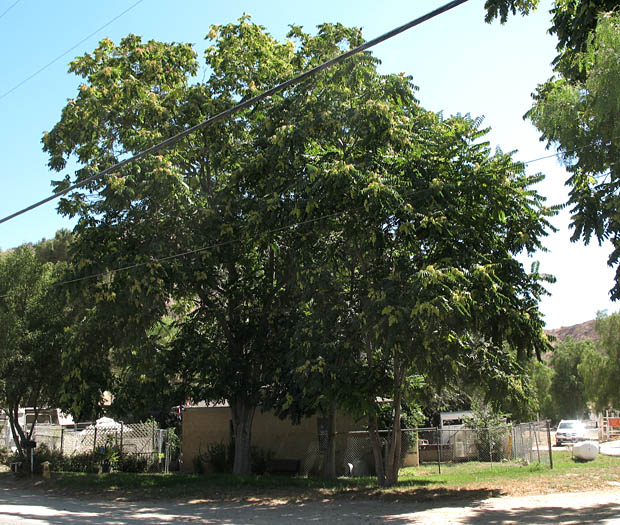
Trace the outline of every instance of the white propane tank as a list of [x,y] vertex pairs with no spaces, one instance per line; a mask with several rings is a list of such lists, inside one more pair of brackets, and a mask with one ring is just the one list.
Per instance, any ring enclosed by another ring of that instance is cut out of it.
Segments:
[[577,458],[585,461],[589,461],[593,460],[597,457],[598,453],[598,444],[592,441],[585,441],[577,443],[573,446],[573,455]]

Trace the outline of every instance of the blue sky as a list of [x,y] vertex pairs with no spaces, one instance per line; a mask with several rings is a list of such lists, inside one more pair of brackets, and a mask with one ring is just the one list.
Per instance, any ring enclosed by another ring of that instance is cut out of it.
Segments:
[[[193,43],[200,56],[205,47],[204,37],[212,24],[229,23],[247,12],[277,38],[283,38],[292,22],[312,31],[317,24],[326,21],[361,27],[368,40],[446,3],[426,0],[340,1],[315,0],[311,2],[270,1],[144,0],[13,92],[5,94],[17,84],[135,4],[137,0],[109,0],[105,2],[21,0],[0,19],[1,70],[0,81],[0,215],[5,216],[51,194],[50,180],[59,176],[47,170],[47,158],[41,148],[41,135],[56,123],[67,100],[75,95],[79,80],[66,72],[68,62],[74,57],[92,50],[101,38],[108,37],[116,41],[131,32],[148,39]],[[538,11],[526,18],[514,17],[505,25],[484,23],[483,0],[473,0],[373,49],[374,54],[381,59],[383,72],[407,72],[420,88],[418,95],[422,105],[430,110],[485,116],[485,124],[493,128],[488,139],[506,151],[518,150],[516,158],[526,161],[548,155],[535,129],[521,118],[530,106],[530,93],[551,75],[550,63],[555,55],[555,38],[548,35],[550,2],[545,0]],[[540,304],[549,328],[570,325],[594,318],[598,310],[616,311],[617,307],[608,301],[608,290],[612,287],[613,271],[605,265],[610,248],[569,242],[568,214],[566,210],[553,221],[560,231],[547,238],[548,251],[524,262],[541,261],[541,271],[556,275],[558,282],[548,287],[552,295]],[[58,227],[71,227],[71,223],[56,214],[54,202],[0,225],[0,248],[5,249],[53,236]],[[566,200],[565,171],[555,158],[530,164],[527,170],[548,175],[538,189],[554,204]],[[0,15],[16,1],[0,0]]]

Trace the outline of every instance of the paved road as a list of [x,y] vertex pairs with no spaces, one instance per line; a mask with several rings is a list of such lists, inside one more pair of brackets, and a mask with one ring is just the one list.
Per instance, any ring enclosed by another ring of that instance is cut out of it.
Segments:
[[554,494],[530,497],[503,497],[477,501],[454,501],[426,503],[408,503],[372,501],[351,501],[339,500],[293,504],[185,502],[114,502],[98,500],[83,500],[39,494],[26,494],[0,488],[0,524],[70,525],[87,523],[116,525],[121,524],[143,525],[148,524],[265,524],[274,525],[307,522],[319,523],[358,524],[388,523],[396,525],[410,523],[435,524],[566,523],[597,523],[620,524],[620,486],[617,491],[570,494]]
[[620,440],[613,440],[615,441],[604,442],[600,443],[600,451],[602,454],[616,456],[620,456]]

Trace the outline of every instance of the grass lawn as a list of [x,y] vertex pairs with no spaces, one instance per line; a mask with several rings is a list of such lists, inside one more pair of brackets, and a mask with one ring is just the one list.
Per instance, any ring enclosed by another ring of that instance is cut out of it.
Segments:
[[294,478],[274,476],[259,476],[237,477],[221,474],[200,475],[184,474],[131,474],[123,473],[101,474],[53,473],[51,480],[34,477],[17,478],[8,472],[0,473],[1,485],[17,488],[34,487],[45,492],[83,496],[105,496],[114,499],[187,499],[191,500],[254,499],[281,501],[299,501],[311,499],[352,498],[409,499],[434,499],[439,497],[482,498],[497,495],[519,495],[591,490],[617,490],[620,486],[620,457],[598,456],[593,462],[578,462],[571,458],[570,452],[556,451],[554,455],[554,469],[538,464],[524,466],[518,463],[477,463],[443,464],[439,475],[436,464],[402,469],[398,486],[388,489],[377,488],[375,478],[341,478],[332,481],[315,478]]

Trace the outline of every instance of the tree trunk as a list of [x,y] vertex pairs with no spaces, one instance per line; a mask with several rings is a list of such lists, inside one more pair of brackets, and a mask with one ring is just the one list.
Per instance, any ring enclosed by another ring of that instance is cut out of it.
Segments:
[[393,486],[397,483],[400,464],[402,434],[400,421],[401,415],[401,408],[402,394],[400,389],[397,385],[397,391],[393,401],[393,409],[394,417],[392,427],[392,438],[386,460],[386,486]]
[[247,475],[251,474],[251,434],[253,418],[256,407],[255,405],[245,400],[231,400],[230,404],[232,416],[234,444],[235,453],[233,467],[233,474],[238,475]]
[[382,451],[382,445],[377,426],[377,418],[375,413],[368,413],[368,428],[369,436],[373,452],[375,463],[375,468],[379,486],[386,486],[386,477],[385,468]]
[[336,417],[337,411],[335,402],[331,401],[329,406],[328,423],[328,428],[327,447],[324,468],[324,476],[329,479],[336,479],[337,475],[336,470]]
[[24,442],[27,440],[24,430],[19,423],[19,406],[17,403],[12,406],[10,406],[8,412],[9,422],[11,429],[16,448],[20,457],[25,458],[26,456],[23,447]]

